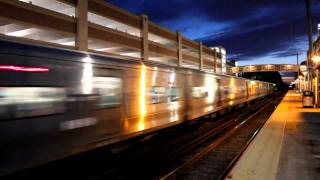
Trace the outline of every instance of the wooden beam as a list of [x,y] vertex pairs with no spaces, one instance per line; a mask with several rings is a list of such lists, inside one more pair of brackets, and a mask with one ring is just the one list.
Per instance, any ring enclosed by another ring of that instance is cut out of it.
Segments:
[[[112,5],[104,1],[100,0],[89,0],[88,3],[88,11],[96,14],[102,16],[106,17],[127,25],[132,26],[139,29],[141,28],[139,15],[137,16],[133,14]],[[151,33],[167,39],[169,40],[176,41],[176,34],[154,23],[149,21],[149,28],[148,26],[149,33]],[[198,48],[198,43],[189,39],[182,37],[182,41],[183,45],[196,49]],[[57,0],[64,3],[75,6],[76,5],[75,0]],[[203,46],[203,52],[210,54],[213,52],[209,47]]]
[[156,24],[149,21],[149,32],[151,33],[159,36],[172,41],[176,41],[176,34],[166,29],[161,27]]
[[141,53],[141,61],[147,61],[149,58],[149,48],[148,31],[148,26],[149,28],[148,23],[149,25],[148,17],[145,15],[141,15],[141,41],[142,45],[140,46],[142,46]]
[[115,20],[121,23],[132,26],[139,29],[141,28],[140,18],[139,17],[132,14],[114,6],[101,0],[89,0],[88,5],[88,7],[89,11],[102,16],[107,17],[111,19]]
[[211,55],[212,54],[214,53],[214,50],[210,49],[209,47],[203,46],[203,52]]
[[[121,9],[106,2],[102,0],[88,0],[88,11],[96,14],[101,16],[109,18],[124,24],[132,26],[136,28],[140,29],[140,18],[137,16],[133,14]],[[76,6],[76,0],[56,0],[73,6]]]
[[[142,42],[141,38],[129,35],[123,32],[117,31],[114,30],[109,28],[91,23],[89,23],[88,34],[89,34],[89,38],[91,38],[108,42],[126,47],[135,49],[140,51],[142,48]],[[150,52],[171,57],[176,58],[177,56],[177,50],[171,49],[153,42],[149,40],[148,44],[149,52]],[[191,56],[185,56],[189,59],[191,59],[196,60],[197,58]]]
[[149,51],[160,55],[163,55],[175,58],[178,58],[176,57],[177,51],[172,49],[171,49],[164,46],[162,46],[158,44],[152,43],[150,40],[149,45]]
[[84,51],[87,51],[88,49],[88,8],[88,0],[78,0],[77,3],[76,11],[77,25],[77,31],[75,45],[76,49]]
[[67,35],[74,35],[76,32],[76,24],[75,19],[62,14],[56,13],[52,11],[25,3],[17,1],[0,1],[0,18],[16,23],[28,26],[37,27],[39,28],[53,31]]
[[193,41],[190,40],[184,37],[182,39],[183,45],[187,46],[194,49],[198,49],[199,46],[197,42]]
[[215,63],[207,59],[204,59],[203,61],[203,65],[205,65],[211,68],[211,66],[212,68],[214,64]]
[[77,2],[77,0],[56,0],[66,4],[73,6],[75,6]]
[[179,32],[177,32],[177,52],[178,62],[178,66],[181,67],[182,65],[182,42],[181,33]]
[[199,58],[197,57],[195,57],[191,55],[184,53],[183,52],[182,58],[183,56],[183,60],[187,60],[195,63],[199,63]]
[[89,23],[88,32],[89,38],[91,38],[99,40],[106,41],[111,43],[118,44],[122,46],[139,50],[141,50],[141,39],[133,36],[131,36],[123,32],[115,31],[115,30],[91,23]]
[[203,47],[202,42],[199,42],[199,70],[203,70]]

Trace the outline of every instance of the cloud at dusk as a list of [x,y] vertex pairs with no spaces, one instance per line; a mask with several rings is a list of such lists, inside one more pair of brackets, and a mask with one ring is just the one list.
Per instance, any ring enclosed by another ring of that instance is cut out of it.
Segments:
[[[307,42],[307,29],[305,7],[305,2],[300,0],[232,0],[200,0],[196,1],[192,0],[109,0],[108,2],[138,15],[143,14],[147,14],[150,20],[173,31],[181,31],[184,36],[197,41],[201,41],[208,46],[222,46],[226,48],[228,54],[228,58],[233,58],[239,61],[239,64],[253,64],[258,63],[262,64],[273,63],[294,63],[296,59],[296,54],[299,53],[300,62],[306,58]],[[316,34],[316,25],[320,20],[320,2],[313,1],[312,5],[314,34]]]

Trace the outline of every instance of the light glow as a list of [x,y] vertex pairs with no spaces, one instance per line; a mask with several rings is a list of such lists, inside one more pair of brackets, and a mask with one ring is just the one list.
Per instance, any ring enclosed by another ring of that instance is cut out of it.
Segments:
[[27,67],[23,66],[7,65],[0,65],[0,70],[15,71],[31,72],[49,72],[49,69],[48,68],[38,67]]
[[75,41],[69,41],[71,42],[67,42],[59,43],[59,44],[67,46],[74,46],[75,45]]
[[311,59],[316,63],[320,62],[320,56],[315,55],[315,57],[314,55]]
[[170,85],[174,84],[175,80],[175,76],[176,76],[175,72],[173,72],[170,74],[170,78],[169,81]]
[[145,116],[146,110],[145,100],[146,92],[146,86],[145,88],[146,84],[145,85],[146,81],[146,69],[145,65],[142,65],[140,77],[140,85],[139,89],[140,95],[140,114],[141,116]]
[[214,78],[213,77],[208,75],[208,76],[205,77],[205,87],[206,91],[208,94],[207,98],[206,99],[207,103],[210,104],[214,102],[215,98],[215,94],[217,86],[217,85]]
[[5,33],[5,35],[10,36],[21,37],[26,36],[32,33],[35,29],[36,28],[29,28],[31,29],[27,29],[16,31]]
[[82,93],[86,94],[90,94],[92,91],[92,87],[93,89],[92,84],[93,78],[92,65],[90,61],[92,61],[91,58],[87,57],[83,59],[85,63],[84,62],[82,81],[81,80],[82,84]]
[[179,107],[178,102],[171,102],[169,106],[169,110],[172,111],[177,111]]
[[145,100],[146,92],[146,69],[145,65],[142,65],[140,75],[139,93],[139,116],[140,116],[138,124],[138,130],[144,130],[145,127],[144,122],[145,124],[144,120],[146,113],[146,104]]

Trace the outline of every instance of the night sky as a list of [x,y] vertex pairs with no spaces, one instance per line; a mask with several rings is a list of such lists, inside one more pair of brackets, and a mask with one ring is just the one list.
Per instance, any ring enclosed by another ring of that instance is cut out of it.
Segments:
[[[288,63],[296,63],[296,54],[299,53],[299,62],[306,59],[307,42],[307,28],[305,6],[305,0],[196,0],[107,0],[111,3],[138,15],[143,13],[148,15],[150,20],[173,31],[181,31],[184,36],[194,40],[201,41],[208,46],[222,46],[226,48],[228,55],[228,59],[234,58],[239,61],[239,65],[249,64]],[[313,0],[312,6],[314,39],[316,38],[316,25],[320,20],[320,1]]]

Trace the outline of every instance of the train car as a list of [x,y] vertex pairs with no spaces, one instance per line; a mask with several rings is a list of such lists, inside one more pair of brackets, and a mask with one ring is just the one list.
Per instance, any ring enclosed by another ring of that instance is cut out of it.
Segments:
[[266,95],[271,92],[272,86],[268,83],[209,73],[200,71],[157,64],[150,62],[142,63],[138,61],[127,59],[121,59],[94,54],[88,54],[76,51],[38,46],[5,41],[0,41],[0,160],[0,175],[3,175],[89,150],[123,140],[137,135],[162,129],[188,120],[192,120],[216,111]]

